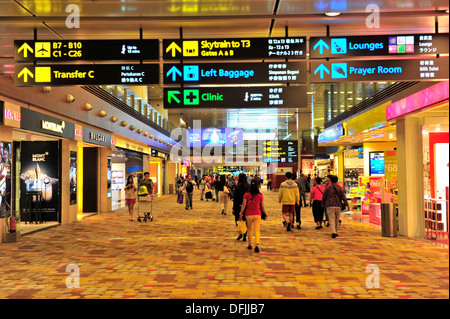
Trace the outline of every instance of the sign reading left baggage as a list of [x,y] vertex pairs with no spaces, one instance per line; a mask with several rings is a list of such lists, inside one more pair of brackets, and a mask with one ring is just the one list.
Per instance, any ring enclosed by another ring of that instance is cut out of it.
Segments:
[[14,58],[16,62],[28,62],[39,61],[48,62],[69,61],[122,60],[159,60],[159,40],[155,39],[151,40],[41,40],[37,41],[33,40],[14,40]]
[[23,65],[16,65],[14,81],[16,86],[55,86],[78,85],[136,85],[159,84],[159,64],[113,64],[81,65]]

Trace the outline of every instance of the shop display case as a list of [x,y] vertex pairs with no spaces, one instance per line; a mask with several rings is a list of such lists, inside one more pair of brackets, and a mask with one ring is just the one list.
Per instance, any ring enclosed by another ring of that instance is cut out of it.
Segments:
[[424,204],[425,231],[425,236],[427,239],[438,240],[443,240],[448,239],[448,200],[438,199],[425,199]]

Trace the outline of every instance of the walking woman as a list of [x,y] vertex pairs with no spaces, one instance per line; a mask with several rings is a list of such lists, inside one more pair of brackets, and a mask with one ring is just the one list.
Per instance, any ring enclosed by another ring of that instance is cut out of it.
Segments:
[[[246,194],[249,190],[249,185],[247,181],[247,177],[245,173],[240,173],[238,179],[238,183],[236,187],[234,192],[233,203],[233,214],[235,217],[235,222],[237,227],[237,221],[239,221],[240,217],[241,207],[243,203],[245,192]],[[240,234],[237,239],[238,240],[243,239],[244,243],[246,240],[247,236],[247,232],[244,234]],[[243,215],[242,220],[246,221],[245,216],[244,217]]]
[[315,186],[311,188],[310,205],[312,208],[313,213],[314,221],[317,225],[316,230],[320,229],[322,228],[322,224],[324,212],[324,207],[323,209],[322,204],[323,192],[325,191],[325,187],[321,186],[322,180],[320,177],[318,177],[314,179]]
[[137,189],[134,183],[133,176],[131,175],[129,176],[128,176],[125,188],[126,198],[125,200],[127,205],[128,205],[128,209],[130,217],[130,221],[134,220],[133,219],[133,211],[137,196],[136,193]]
[[345,206],[349,211],[349,205],[345,194],[343,188],[337,185],[338,177],[334,175],[330,176],[331,185],[327,186],[323,194],[322,202],[322,206],[326,208],[329,216],[331,227],[332,238],[336,238],[338,235],[338,225],[340,218],[341,209]]
[[222,205],[222,215],[226,215],[227,214],[229,199],[230,190],[227,184],[226,177],[225,175],[221,175],[218,184],[216,184],[219,190],[219,198]]
[[260,242],[260,235],[261,213],[263,211],[265,211],[264,202],[264,196],[260,193],[258,184],[256,181],[252,180],[250,184],[249,192],[244,195],[243,203],[241,207],[240,216],[240,220],[243,220],[243,216],[245,211],[245,217],[247,222],[248,236],[248,245],[247,249],[251,250],[252,248],[253,235],[254,233],[256,238],[255,247],[255,252],[258,253],[260,252],[259,246]]

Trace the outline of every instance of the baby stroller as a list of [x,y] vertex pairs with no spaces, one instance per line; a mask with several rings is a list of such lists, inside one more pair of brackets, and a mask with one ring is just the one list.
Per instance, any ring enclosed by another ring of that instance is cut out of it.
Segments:
[[[137,219],[139,223],[140,222],[142,221],[147,222],[147,220],[153,221],[152,208],[152,195],[148,193],[146,186],[140,186],[138,192],[138,215]],[[143,214],[143,217],[141,217],[141,214]]]

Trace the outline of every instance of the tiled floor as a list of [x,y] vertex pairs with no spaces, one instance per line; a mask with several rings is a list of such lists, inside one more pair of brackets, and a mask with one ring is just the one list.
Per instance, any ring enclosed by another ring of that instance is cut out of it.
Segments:
[[[435,245],[424,240],[382,237],[378,228],[345,217],[337,239],[331,239],[328,227],[315,231],[310,208],[303,208],[303,229],[287,233],[281,223],[280,205],[276,201],[276,194],[264,192],[269,219],[262,223],[261,250],[259,254],[246,249],[247,244],[237,240],[233,214],[221,215],[219,203],[200,202],[199,195],[195,195],[193,210],[185,211],[183,205],[177,204],[174,194],[156,199],[153,206],[155,221],[146,223],[130,222],[124,209],[91,217],[69,225],[65,225],[22,237],[19,243],[0,245],[0,298],[180,298],[202,299],[223,298],[344,298],[449,298],[449,247]],[[366,284],[374,275],[366,268],[375,264],[379,270],[379,287],[368,288]],[[79,288],[67,286],[66,282],[73,283],[68,265],[76,265],[79,270]]]

